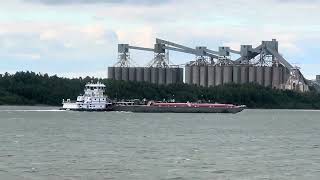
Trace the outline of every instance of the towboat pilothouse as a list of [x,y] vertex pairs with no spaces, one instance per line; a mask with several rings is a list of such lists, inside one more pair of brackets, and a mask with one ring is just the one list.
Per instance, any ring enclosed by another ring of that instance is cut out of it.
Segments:
[[83,111],[106,111],[112,104],[106,95],[104,95],[105,90],[106,86],[100,82],[94,83],[90,82],[92,83],[87,83],[84,90],[84,95],[82,95],[78,96],[76,101],[74,102],[73,103],[70,99],[64,100],[63,101],[63,107],[60,109],[64,110]]

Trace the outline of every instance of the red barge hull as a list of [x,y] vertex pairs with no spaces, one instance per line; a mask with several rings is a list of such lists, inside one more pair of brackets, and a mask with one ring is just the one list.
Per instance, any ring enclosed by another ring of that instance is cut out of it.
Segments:
[[111,111],[122,111],[129,112],[148,113],[238,113],[244,110],[246,106],[238,106],[230,104],[209,104],[187,103],[153,103],[155,104],[147,105],[116,105],[111,108]]

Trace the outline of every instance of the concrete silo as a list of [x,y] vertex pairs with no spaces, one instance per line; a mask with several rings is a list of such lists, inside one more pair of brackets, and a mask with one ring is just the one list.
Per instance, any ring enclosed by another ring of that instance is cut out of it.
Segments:
[[129,70],[129,81],[136,81],[136,68],[134,67],[130,67]]
[[188,84],[192,84],[193,80],[192,79],[193,72],[192,71],[192,66],[188,65],[186,65],[185,68],[185,83]]
[[161,85],[166,84],[166,69],[164,68],[159,68],[158,84]]
[[[171,80],[172,78],[172,83],[171,84],[177,83],[180,75],[179,74],[180,70],[179,72],[179,68],[170,68],[172,73],[172,75]],[[166,83],[168,84],[167,81]]]
[[192,67],[192,84],[199,85],[200,85],[200,76],[199,78],[200,74],[200,67],[195,65],[193,66]]
[[208,66],[208,87],[213,86],[215,86],[215,66]]
[[122,80],[122,67],[115,67],[115,80]]
[[115,77],[115,71],[114,67],[108,67],[108,79],[113,79],[114,81]]
[[128,81],[129,79],[129,68],[127,67],[123,67],[122,70],[122,77],[121,77],[123,81]]
[[221,66],[215,66],[215,86],[221,85],[223,82],[223,67]]
[[200,86],[207,87],[208,85],[208,66],[200,66]]
[[249,83],[256,83],[256,67],[254,66],[250,66],[249,69]]
[[137,67],[136,70],[136,81],[141,82],[144,80],[144,73],[143,75],[144,71],[144,68],[142,67]]
[[278,66],[273,66],[272,69],[272,87],[278,89],[280,85],[280,74],[279,70],[280,72],[280,67]]
[[227,84],[232,83],[233,73],[233,67],[231,66],[224,66],[223,69],[223,84]]
[[264,85],[264,67],[262,66],[257,66],[256,69],[256,80],[257,84],[262,85]]
[[267,87],[272,85],[272,67],[265,66],[264,69],[264,86]]
[[243,66],[240,67],[241,75],[241,82],[240,80],[241,84],[243,84],[250,82],[249,81],[249,79],[248,74],[249,76],[248,70],[248,66],[243,65]]
[[149,82],[150,84],[151,80],[151,68],[147,67],[144,67],[144,80],[145,82]]
[[178,73],[177,78],[177,82],[179,83],[183,83],[184,81],[184,69],[182,68],[177,68]]
[[171,84],[175,81],[172,79],[176,78],[176,74],[174,73],[174,69],[172,68],[165,68],[165,73],[166,79],[165,77],[166,81],[165,81],[167,85],[170,84]]
[[233,83],[238,84],[240,84],[241,79],[241,75],[240,66],[233,66]]
[[158,84],[159,74],[159,68],[151,68],[151,83],[156,84]]

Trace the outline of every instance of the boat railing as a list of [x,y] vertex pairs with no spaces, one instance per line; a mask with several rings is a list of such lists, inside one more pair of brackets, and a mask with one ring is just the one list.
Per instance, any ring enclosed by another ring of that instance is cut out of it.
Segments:
[[121,106],[130,106],[134,105],[134,102],[116,102],[116,105]]
[[63,99],[63,103],[76,103],[77,101],[72,100],[68,99],[64,100],[66,99]]

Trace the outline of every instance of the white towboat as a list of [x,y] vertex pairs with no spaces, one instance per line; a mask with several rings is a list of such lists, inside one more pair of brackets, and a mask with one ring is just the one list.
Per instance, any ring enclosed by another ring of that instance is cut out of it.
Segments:
[[104,111],[108,109],[108,107],[112,105],[112,104],[106,95],[104,95],[105,90],[106,86],[100,82],[94,83],[90,82],[92,83],[87,83],[84,90],[84,95],[82,95],[78,96],[76,101],[71,101],[70,99],[64,100],[63,101],[63,107],[60,109],[64,110],[83,111]]

